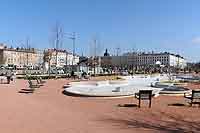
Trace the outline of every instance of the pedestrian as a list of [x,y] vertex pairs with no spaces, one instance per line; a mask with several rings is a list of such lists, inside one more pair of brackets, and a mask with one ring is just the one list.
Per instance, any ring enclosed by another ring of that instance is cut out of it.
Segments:
[[6,74],[7,80],[7,84],[10,84],[12,74],[11,71],[7,71]]

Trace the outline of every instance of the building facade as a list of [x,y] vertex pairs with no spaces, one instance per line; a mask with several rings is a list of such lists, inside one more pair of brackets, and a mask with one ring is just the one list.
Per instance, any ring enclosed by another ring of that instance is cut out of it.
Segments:
[[67,53],[66,61],[67,59],[66,64],[67,65],[77,65],[79,62],[79,56],[78,55],[74,55],[74,57],[72,53]]
[[63,67],[67,65],[68,66],[77,65],[79,61],[79,56],[77,55],[73,56],[73,54],[68,52],[65,50],[60,50],[50,49],[42,50],[31,48],[26,49],[24,48],[9,48],[6,46],[2,44],[0,44],[0,65],[7,66],[15,66],[19,68],[22,68],[26,66],[31,66],[37,68],[39,67],[40,68],[43,66],[49,65],[49,60],[51,66]]
[[[43,58],[43,54],[39,52],[38,54],[38,51],[36,49],[32,48],[27,49],[23,48],[8,48],[5,46],[1,44],[0,47],[0,64],[6,66],[10,65],[17,66],[37,66],[42,62]],[[42,56],[42,61],[41,59]]]
[[102,62],[103,66],[113,66],[124,67],[133,66],[140,67],[145,66],[156,65],[159,61],[159,64],[163,66],[167,66],[181,68],[185,68],[187,64],[186,59],[182,57],[179,55],[172,54],[172,53],[165,52],[163,53],[128,53],[124,54],[121,56],[103,56],[102,58]]
[[[46,54],[50,56],[48,58],[50,58],[50,65],[52,66],[63,67],[67,65],[68,66],[73,65],[77,65],[79,61],[79,56],[77,55],[73,56],[73,54],[69,53],[65,50],[47,49],[49,50],[44,51],[49,54]],[[48,59],[46,60],[48,63]]]

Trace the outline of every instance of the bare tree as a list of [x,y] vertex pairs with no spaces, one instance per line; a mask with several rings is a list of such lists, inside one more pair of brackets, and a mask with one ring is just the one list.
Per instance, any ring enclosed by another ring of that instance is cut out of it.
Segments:
[[53,45],[55,49],[56,53],[56,77],[58,73],[57,64],[58,66],[58,50],[62,48],[62,44],[63,40],[64,32],[63,28],[60,23],[57,22],[54,28],[53,27],[53,31],[52,34],[53,32],[52,39]]

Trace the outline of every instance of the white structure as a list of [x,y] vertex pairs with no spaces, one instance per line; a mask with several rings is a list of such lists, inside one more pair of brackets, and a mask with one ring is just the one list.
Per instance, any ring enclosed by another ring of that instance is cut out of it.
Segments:
[[63,51],[58,51],[57,53],[57,57],[56,55],[56,51],[53,51],[51,59],[51,65],[59,67],[63,67],[66,63],[66,53]]
[[171,54],[170,56],[169,54],[169,62],[170,66],[174,66],[182,68],[186,67],[187,63],[185,59],[183,57],[177,56]]
[[63,67],[66,65],[68,66],[71,65],[77,65],[77,64],[79,61],[79,56],[77,55],[73,56],[73,54],[69,53],[64,50],[57,50],[57,51],[54,49],[48,49],[47,52],[49,52],[50,58],[51,58],[50,63],[52,66]]
[[68,53],[66,54],[66,58],[67,62],[66,60],[66,65],[77,65],[77,64],[79,61],[79,56],[78,55],[74,55],[74,57],[72,53]]
[[158,79],[162,80],[168,78],[157,75],[159,76],[151,77],[150,75],[148,76],[142,75],[144,76],[139,75],[141,76],[133,76],[135,77],[130,76],[126,77],[120,77],[124,79],[125,80],[118,81],[120,80],[106,81],[91,81],[85,82],[87,81],[81,82],[72,82],[69,84],[64,86],[66,92],[74,94],[76,94],[84,96],[105,96],[103,97],[110,96],[133,96],[134,94],[139,92],[139,90],[150,90],[154,91],[152,93],[156,95],[154,96],[158,96],[160,91],[163,89],[161,88],[156,88],[150,87],[152,83],[153,83],[157,82],[157,78]]

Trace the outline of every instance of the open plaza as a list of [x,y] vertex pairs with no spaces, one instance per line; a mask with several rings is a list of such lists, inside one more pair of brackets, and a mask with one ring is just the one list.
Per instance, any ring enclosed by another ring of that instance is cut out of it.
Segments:
[[0,17],[1,15],[0,28],[0,133],[200,133],[200,30],[199,26],[200,20],[200,0],[79,0],[0,0]]
[[[88,81],[79,81],[71,79],[56,79],[42,80],[46,82],[38,88],[31,92],[30,84],[28,84],[28,80],[20,79],[15,79],[9,84],[0,84],[0,100],[1,107],[0,119],[1,117],[0,126],[1,132],[6,133],[20,132],[21,133],[42,133],[46,132],[51,133],[64,133],[68,132],[77,133],[86,133],[90,132],[101,133],[118,133],[159,132],[181,132],[179,133],[188,132],[200,132],[200,114],[198,105],[194,105],[191,107],[188,100],[182,95],[164,95],[160,94],[157,96],[152,98],[152,107],[148,108],[148,101],[142,101],[140,109],[138,106],[138,99],[133,96],[135,95],[108,97],[98,97],[83,96],[65,93],[66,88],[62,87],[71,83],[91,83],[102,81],[102,79],[111,79],[110,81],[114,80],[109,77],[93,77]],[[200,82],[189,82],[183,86],[192,90],[200,88]],[[124,80],[116,80],[120,82]]]

